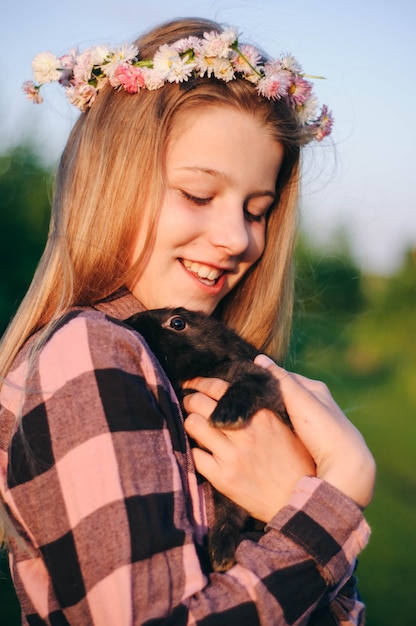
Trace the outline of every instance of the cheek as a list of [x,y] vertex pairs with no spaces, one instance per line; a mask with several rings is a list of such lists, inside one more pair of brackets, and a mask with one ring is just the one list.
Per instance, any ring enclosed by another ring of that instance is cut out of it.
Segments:
[[157,239],[170,242],[178,238],[181,239],[182,235],[186,239],[188,235],[200,227],[200,222],[195,210],[176,198],[173,193],[168,192],[160,213],[157,230]]
[[266,233],[266,226],[261,224],[255,224],[251,231],[250,236],[250,240],[246,256],[247,260],[251,263],[255,263],[262,255],[264,251],[265,247]]

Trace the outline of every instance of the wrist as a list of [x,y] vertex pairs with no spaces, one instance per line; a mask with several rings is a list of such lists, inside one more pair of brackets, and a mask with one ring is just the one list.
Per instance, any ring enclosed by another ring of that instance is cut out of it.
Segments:
[[370,452],[367,449],[366,454],[361,455],[360,459],[355,458],[353,462],[339,466],[335,465],[323,471],[318,471],[317,476],[343,493],[356,503],[363,511],[370,503],[372,499],[374,491],[376,474],[376,467],[374,459]]

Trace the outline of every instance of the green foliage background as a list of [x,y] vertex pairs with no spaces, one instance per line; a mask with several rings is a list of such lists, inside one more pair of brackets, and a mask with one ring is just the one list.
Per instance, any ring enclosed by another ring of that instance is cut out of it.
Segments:
[[[375,498],[365,514],[372,527],[372,539],[361,556],[358,570],[359,588],[367,606],[367,626],[411,626],[415,623],[413,594],[416,583],[416,474],[415,470],[416,414],[415,356],[416,352],[416,256],[411,250],[404,254],[402,267],[396,274],[385,278],[361,275],[349,252],[348,243],[341,235],[329,251],[318,251],[301,239],[297,254],[297,301],[291,353],[288,362],[290,368],[311,377],[324,380],[343,409],[364,435],[378,463],[378,479]],[[47,236],[52,173],[42,164],[35,151],[27,146],[19,146],[0,156],[0,200],[2,222],[0,248],[0,334],[3,332],[29,284]],[[0,553],[0,623],[9,626],[19,625],[19,608],[8,573],[6,555]]]
[[410,626],[415,623],[413,591],[416,583],[416,475],[415,471],[416,447],[416,387],[415,383],[416,327],[416,255],[409,250],[404,256],[402,267],[396,274],[387,278],[361,276],[346,254],[321,258],[316,253],[301,246],[299,253],[298,275],[299,303],[293,343],[295,369],[305,375],[325,381],[343,410],[363,434],[377,461],[378,477],[374,501],[365,513],[372,528],[372,536],[369,544],[360,557],[358,570],[359,588],[367,606],[367,625],[372,626]]

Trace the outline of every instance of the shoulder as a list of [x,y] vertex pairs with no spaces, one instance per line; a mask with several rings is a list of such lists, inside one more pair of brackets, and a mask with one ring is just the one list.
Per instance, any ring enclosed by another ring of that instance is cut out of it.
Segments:
[[65,354],[74,355],[80,360],[87,358],[91,359],[94,364],[113,360],[119,361],[123,356],[134,360],[141,357],[144,353],[148,353],[148,349],[142,337],[125,323],[102,312],[89,308],[70,311],[62,316],[53,329],[42,349],[44,353],[53,354],[59,352],[61,356]]
[[94,309],[86,308],[71,311],[63,315],[55,325],[43,344],[36,352],[32,370],[35,376],[39,376],[40,388],[54,390],[88,373],[119,371],[134,375],[140,375],[152,386],[161,382],[161,373],[157,362],[144,340],[137,332],[121,321]]

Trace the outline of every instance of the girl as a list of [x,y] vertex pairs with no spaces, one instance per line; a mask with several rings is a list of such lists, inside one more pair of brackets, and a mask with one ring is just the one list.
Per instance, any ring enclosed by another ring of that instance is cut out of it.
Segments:
[[[58,80],[82,113],[72,132],[59,167],[50,232],[44,255],[25,299],[3,339],[0,368],[2,379],[0,425],[1,487],[13,575],[25,624],[298,624],[317,623],[323,615],[333,623],[363,623],[363,605],[358,601],[352,575],[357,555],[370,535],[361,511],[371,501],[375,464],[362,438],[337,407],[324,385],[284,371],[263,355],[257,362],[270,368],[280,383],[295,434],[266,410],[259,411],[243,430],[214,430],[206,421],[227,386],[219,379],[192,380],[197,392],[186,400],[186,422],[168,381],[141,336],[122,322],[145,307],[181,306],[219,316],[259,348],[283,360],[289,334],[292,303],[292,260],[295,236],[300,148],[330,132],[331,120],[325,106],[317,117],[311,87],[293,56],[267,62],[254,47],[239,45],[235,32],[205,20],[188,19],[166,24],[115,52],[100,47],[56,59],[47,52],[34,60],[36,83],[25,84],[26,94],[39,103],[41,83]],[[206,556],[205,538],[213,516],[210,483],[268,525],[261,537],[241,536],[234,567],[224,573],[213,573]],[[187,434],[201,446],[190,451]]]

